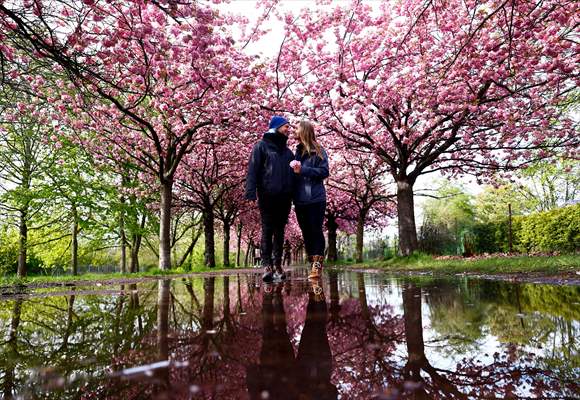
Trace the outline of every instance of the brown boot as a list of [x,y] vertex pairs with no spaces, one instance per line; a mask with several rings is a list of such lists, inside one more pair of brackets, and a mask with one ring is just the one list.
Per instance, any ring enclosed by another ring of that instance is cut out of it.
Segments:
[[322,285],[320,279],[311,279],[310,282],[312,286],[311,295],[315,302],[318,302],[325,301],[325,298]]
[[312,264],[311,265],[311,271],[308,277],[310,279],[320,279],[322,275],[324,256],[319,255],[315,255],[310,258]]

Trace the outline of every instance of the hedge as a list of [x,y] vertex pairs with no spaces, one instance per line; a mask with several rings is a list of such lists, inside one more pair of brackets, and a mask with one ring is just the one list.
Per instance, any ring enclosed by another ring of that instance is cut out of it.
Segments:
[[[578,204],[543,212],[534,213],[526,216],[516,216],[512,218],[513,250],[524,253],[537,252],[561,252],[568,253],[577,252],[580,248],[580,204]],[[508,219],[504,220],[488,223],[476,223],[473,228],[475,247],[476,253],[508,252]]]

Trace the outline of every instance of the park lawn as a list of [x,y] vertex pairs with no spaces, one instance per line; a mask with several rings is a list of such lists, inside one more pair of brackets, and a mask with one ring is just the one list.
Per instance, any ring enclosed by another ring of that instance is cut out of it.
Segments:
[[[396,257],[381,261],[372,261],[361,264],[341,262],[327,265],[332,268],[363,269],[372,269],[395,273],[400,272],[430,272],[442,274],[474,273],[491,274],[539,273],[547,275],[555,275],[580,271],[580,255],[538,256],[495,257],[481,259],[439,259],[423,254],[415,254],[408,257]],[[79,275],[51,276],[44,275],[28,276],[22,279],[15,276],[0,277],[0,288],[19,285],[24,285],[28,287],[37,287],[88,282],[129,282],[152,278],[157,279],[165,277],[170,278],[185,277],[191,275],[215,272],[221,272],[238,270],[247,272],[248,268],[240,268],[217,266],[213,268],[199,266],[189,271],[178,269],[163,271],[156,269],[132,274],[112,273],[104,274],[92,273]]]
[[[228,271],[237,269],[233,267],[216,266],[215,268],[209,268],[204,266],[200,266],[189,270],[177,269],[162,271],[156,268],[145,272],[129,273],[89,273],[77,275],[65,275],[59,276],[39,275],[27,276],[24,278],[19,278],[15,275],[0,277],[0,287],[23,285],[31,287],[56,284],[73,284],[78,282],[103,281],[127,281],[138,280],[148,278],[153,278],[157,279],[165,277],[170,278],[206,273],[211,272]],[[237,268],[240,270],[244,268]]]
[[430,272],[444,274],[471,273],[494,274],[507,274],[532,272],[550,275],[580,271],[580,255],[536,256],[524,256],[479,258],[453,259],[438,259],[434,257],[422,254],[415,254],[408,257],[396,257],[381,261],[375,261],[359,264],[352,264],[338,263],[333,266],[337,268],[344,267],[355,269],[378,269],[393,272]]

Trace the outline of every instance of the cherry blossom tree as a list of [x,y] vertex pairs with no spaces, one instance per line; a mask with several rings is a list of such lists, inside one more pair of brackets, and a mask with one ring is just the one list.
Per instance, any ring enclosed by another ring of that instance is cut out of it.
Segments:
[[52,2],[0,3],[0,36],[11,39],[0,48],[3,61],[13,57],[14,47],[27,52],[27,57],[37,57],[52,61],[54,72],[62,76],[49,86],[41,78],[37,82],[37,89],[53,100],[56,109],[53,118],[63,124],[89,134],[82,138],[82,144],[104,153],[130,157],[143,172],[155,178],[160,198],[159,210],[160,228],[159,265],[161,269],[170,269],[170,226],[173,185],[182,161],[209,132],[208,127],[227,123],[247,109],[240,100],[252,90],[247,81],[251,75],[251,59],[238,50],[228,30],[234,21],[231,17],[222,16],[214,9],[197,2],[176,3],[163,1],[150,3],[113,1],[108,3],[88,1],[80,3],[62,1]]
[[400,246],[401,253],[409,254],[417,248],[413,187],[419,177],[437,172],[451,175],[476,174],[481,181],[494,173],[525,167],[531,161],[560,154],[576,157],[578,147],[577,122],[564,107],[578,83],[578,42],[575,36],[579,3],[572,1],[544,1],[514,2],[493,0],[477,1],[430,1],[407,0],[375,4],[359,1],[313,10],[304,10],[299,17],[285,16],[286,33],[272,73],[280,84],[274,91],[289,97],[287,108],[296,107],[346,141],[353,148],[377,155],[385,162],[396,185]]
[[390,214],[390,201],[393,196],[389,194],[383,180],[387,170],[382,160],[359,153],[349,152],[333,163],[335,172],[327,185],[347,196],[347,202],[352,208],[352,217],[356,223],[356,262],[363,262],[364,229],[373,226],[383,225]]

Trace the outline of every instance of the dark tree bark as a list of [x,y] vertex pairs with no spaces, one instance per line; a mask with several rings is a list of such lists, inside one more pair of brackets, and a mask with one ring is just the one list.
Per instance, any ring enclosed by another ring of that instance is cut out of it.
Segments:
[[414,208],[413,186],[413,182],[408,180],[397,182],[397,209],[398,219],[399,241],[399,247],[401,255],[408,256],[418,249],[418,244],[415,221]]
[[[119,226],[120,232],[121,248],[120,269],[123,274],[126,273],[127,267],[127,242],[125,229],[125,225],[124,210],[121,211],[119,218]],[[124,199],[121,199],[122,204],[124,204]]]
[[244,263],[245,268],[246,266],[247,268],[249,264],[250,254],[250,250],[251,252],[253,245],[252,247],[251,241],[249,241],[247,246],[246,251]]
[[75,204],[73,202],[72,207],[72,222],[71,233],[72,237],[71,242],[71,268],[73,276],[78,274],[78,234],[79,230],[78,221],[78,212]]
[[363,257],[364,235],[364,229],[366,216],[365,212],[361,210],[357,219],[356,240],[356,263],[363,263]]
[[17,273],[18,277],[25,277],[27,273],[27,246],[28,236],[27,213],[27,209],[20,209],[19,230],[19,249],[18,266]]
[[215,277],[204,277],[204,302],[202,314],[202,329],[205,331],[213,329],[214,302],[215,290]]
[[161,185],[160,219],[160,231],[159,238],[160,236],[159,249],[159,268],[162,270],[169,270],[171,267],[171,236],[170,238],[171,220],[172,194],[173,184],[173,180],[165,180]]
[[231,228],[229,223],[225,222],[223,225],[223,263],[224,267],[229,267],[230,265],[229,256],[230,258],[230,253],[229,249],[230,245],[230,228]]
[[130,270],[131,273],[139,272],[139,254],[143,237],[142,232],[145,227],[147,217],[144,214],[141,218],[140,227],[140,232],[133,234],[132,242],[131,247]]
[[328,253],[327,257],[328,261],[336,262],[338,260],[337,241],[337,234],[338,226],[335,216],[327,215],[326,223],[328,235]]
[[213,208],[210,204],[204,208],[203,215],[204,234],[205,240],[204,264],[206,267],[213,268],[215,267],[215,230],[214,232],[215,222]]
[[241,257],[241,244],[242,234],[243,224],[239,223],[237,227],[237,243],[236,262],[236,267],[240,267]]

